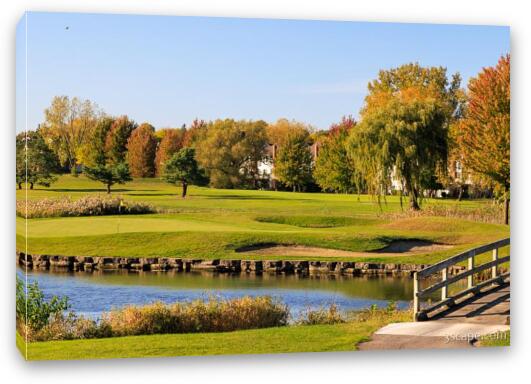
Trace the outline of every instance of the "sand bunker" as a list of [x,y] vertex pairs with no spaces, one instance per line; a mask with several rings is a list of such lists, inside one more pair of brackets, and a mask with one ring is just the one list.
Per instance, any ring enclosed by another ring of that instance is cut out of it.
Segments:
[[237,249],[236,252],[246,254],[250,254],[264,256],[281,256],[304,257],[380,257],[403,256],[432,252],[452,248],[452,245],[441,244],[418,240],[402,240],[394,242],[382,249],[368,252],[356,252],[317,247],[313,247],[298,245],[281,245],[273,243],[251,245]]

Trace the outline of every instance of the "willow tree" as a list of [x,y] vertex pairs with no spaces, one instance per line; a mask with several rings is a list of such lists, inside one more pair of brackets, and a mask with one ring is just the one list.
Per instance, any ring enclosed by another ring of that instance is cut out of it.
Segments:
[[475,179],[483,185],[493,188],[496,195],[504,200],[504,218],[505,224],[509,224],[510,174],[510,56],[501,57],[496,67],[485,68],[478,76],[470,80],[467,93],[468,99],[464,114],[464,118],[460,123],[456,138],[463,157],[464,165],[472,172]]
[[369,93],[365,100],[365,104],[361,112],[361,121],[349,136],[349,151],[356,167],[363,175],[370,193],[379,197],[387,193],[391,188],[393,178],[399,182],[408,195],[410,210],[420,210],[419,202],[427,185],[431,184],[434,176],[446,171],[448,148],[448,130],[456,105],[456,93],[459,88],[460,76],[455,74],[449,85],[445,68],[439,67],[424,68],[416,64],[408,64],[398,68],[380,72],[378,78],[369,84]]

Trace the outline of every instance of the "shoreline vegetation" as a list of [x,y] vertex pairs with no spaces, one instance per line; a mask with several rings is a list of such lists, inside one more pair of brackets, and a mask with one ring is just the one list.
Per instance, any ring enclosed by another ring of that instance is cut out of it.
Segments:
[[[17,346],[29,360],[117,357],[175,356],[175,343],[187,346],[183,355],[234,353],[249,353],[242,344],[245,336],[254,336],[252,344],[246,339],[248,345],[257,343],[261,346],[251,352],[258,353],[316,351],[330,350],[331,346],[338,347],[342,350],[354,350],[358,342],[365,341],[374,330],[388,322],[408,321],[411,317],[411,310],[399,310],[392,301],[385,308],[379,308],[375,305],[364,310],[353,312],[342,312],[334,305],[314,310],[308,309],[295,318],[291,318],[288,306],[267,296],[247,297],[225,300],[212,297],[208,299],[182,303],[165,304],[158,302],[142,306],[126,306],[103,313],[99,319],[95,320],[79,316],[69,310],[68,298],[53,297],[46,301],[36,282],[30,284],[25,292],[23,281],[17,278]],[[131,342],[142,341],[151,341],[146,344],[130,349]],[[225,340],[229,343],[196,343],[209,340]],[[291,337],[308,335],[304,341]],[[288,337],[284,343],[279,343],[281,336]],[[92,352],[86,353],[91,346],[96,347]],[[319,340],[316,335],[320,335],[325,339]],[[264,345],[263,337],[268,337]]]
[[138,357],[208,355],[224,354],[353,351],[358,343],[367,341],[373,332],[387,323],[407,321],[411,318],[411,310],[398,310],[391,301],[386,308],[371,307],[361,311],[348,313],[342,312],[335,306],[313,310],[307,310],[296,319],[289,319],[289,308],[267,297],[245,298],[223,301],[211,299],[207,302],[176,303],[168,305],[156,303],[139,307],[131,306],[113,310],[104,314],[99,322],[70,314],[57,313],[50,317],[49,322],[39,330],[26,333],[27,328],[18,326],[16,335],[17,347],[28,360],[117,358]]

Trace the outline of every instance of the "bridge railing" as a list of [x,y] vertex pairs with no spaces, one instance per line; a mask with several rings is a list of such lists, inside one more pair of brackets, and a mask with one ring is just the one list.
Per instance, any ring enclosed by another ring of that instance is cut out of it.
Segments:
[[[465,299],[469,296],[479,292],[481,289],[496,283],[501,284],[509,277],[510,271],[499,275],[498,270],[499,265],[510,261],[510,256],[499,257],[499,248],[510,245],[510,238],[506,238],[495,242],[471,249],[414,273],[414,296],[413,301],[414,321],[418,321],[427,320],[430,313],[444,307],[450,307],[456,304],[458,300]],[[427,307],[421,308],[421,300],[440,290],[441,292],[440,301],[433,303]],[[454,292],[450,297],[448,290],[449,286],[465,278],[467,279],[467,287],[458,292]],[[465,261],[467,262],[467,266],[466,270],[450,277],[448,273],[450,267]],[[441,272],[441,279],[430,286],[421,289],[421,281]],[[492,260],[480,265],[476,265],[476,256],[485,253],[492,250]],[[491,275],[489,279],[485,280],[478,284],[474,284],[474,275],[480,272],[490,270]]]

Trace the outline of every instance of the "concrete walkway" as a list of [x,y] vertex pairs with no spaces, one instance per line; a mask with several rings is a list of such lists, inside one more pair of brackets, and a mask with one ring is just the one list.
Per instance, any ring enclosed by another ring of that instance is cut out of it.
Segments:
[[484,336],[510,330],[509,322],[510,308],[510,285],[495,288],[487,293],[478,295],[456,309],[449,309],[438,314],[430,321],[419,322],[397,323],[390,324],[376,331],[369,342],[358,345],[359,350],[384,349],[411,349],[434,348],[472,348],[474,342]]

